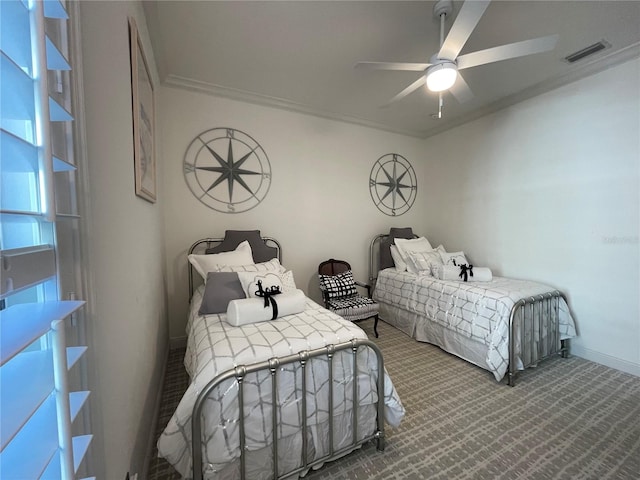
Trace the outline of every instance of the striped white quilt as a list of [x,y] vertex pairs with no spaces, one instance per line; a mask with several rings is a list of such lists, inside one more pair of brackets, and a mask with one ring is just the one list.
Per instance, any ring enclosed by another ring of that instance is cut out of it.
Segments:
[[[187,330],[189,339],[184,363],[192,381],[158,442],[159,455],[165,458],[185,477],[191,477],[191,424],[192,410],[200,390],[216,376],[238,365],[249,364],[360,338],[368,338],[362,329],[307,299],[306,310],[299,314],[285,316],[272,321],[233,327],[224,320],[224,314],[201,316],[197,314],[202,294],[202,287],[194,294]],[[211,394],[204,409],[203,436],[208,439],[203,449],[203,461],[205,465],[205,478],[219,478],[215,473],[224,469],[225,465],[239,457],[237,382],[230,380]],[[246,448],[252,452],[271,445],[273,429],[271,423],[271,380],[268,371],[246,376],[244,385]],[[301,369],[297,362],[278,369],[278,436],[290,443],[285,455],[299,459],[301,420]],[[328,419],[328,362],[323,356],[307,363],[307,422],[317,455],[327,449],[321,437],[327,435],[322,426]],[[350,415],[353,386],[351,351],[336,352],[333,363],[334,387],[334,415]],[[359,406],[373,405],[377,400],[377,375],[375,354],[367,347],[358,350],[358,380]],[[397,427],[404,416],[404,408],[385,370],[385,416],[388,423]],[[360,438],[374,431],[375,419],[362,419],[366,406],[360,416],[363,424],[359,429]],[[257,465],[268,477],[267,465]]]
[[[485,368],[493,373],[499,382],[507,372],[509,355],[509,318],[512,307],[520,299],[554,291],[552,287],[536,282],[494,276],[492,281],[482,282],[443,281],[430,276],[413,274],[408,272],[398,272],[392,267],[379,272],[373,295],[374,300],[404,309],[420,316],[418,321],[433,322],[462,336],[480,342],[486,346]],[[561,340],[576,336],[575,324],[565,301],[561,299],[559,307],[559,315]],[[416,337],[416,339],[424,341],[430,340]]]

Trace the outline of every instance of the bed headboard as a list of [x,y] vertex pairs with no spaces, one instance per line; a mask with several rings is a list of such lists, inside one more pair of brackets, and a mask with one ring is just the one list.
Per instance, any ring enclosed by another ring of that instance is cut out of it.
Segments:
[[380,234],[374,237],[370,246],[370,272],[369,279],[372,283],[377,277],[377,271],[395,266],[390,251],[390,247],[394,242],[394,238],[403,238],[408,239],[417,238],[417,235],[413,234],[412,227],[396,228],[391,227],[388,234]]
[[[226,230],[224,238],[204,238],[197,241],[189,247],[188,254],[212,254],[234,250],[243,241],[248,241],[251,247],[254,262],[258,263],[265,262],[274,258],[282,262],[282,250],[280,244],[276,239],[269,237],[262,237],[259,230]],[[194,269],[190,262],[188,262],[189,290],[189,299],[193,295],[194,287]]]

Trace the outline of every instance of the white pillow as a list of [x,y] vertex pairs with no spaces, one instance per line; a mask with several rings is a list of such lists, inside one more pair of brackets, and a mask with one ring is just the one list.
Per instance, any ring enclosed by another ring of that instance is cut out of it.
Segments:
[[284,293],[285,292],[292,292],[298,289],[295,283],[293,273],[290,269],[280,274],[280,278],[282,283]]
[[431,251],[432,248],[428,240],[424,237],[420,237],[416,239],[404,239],[396,238],[394,241],[403,260],[406,264],[407,271],[417,274],[417,270],[409,258],[409,252],[422,252]]
[[463,251],[447,253],[440,253],[441,258],[444,265],[460,266],[464,264],[468,265],[469,263],[466,258]]
[[274,271],[278,273],[283,273],[286,269],[282,266],[277,258],[264,262],[255,264],[239,265],[221,265],[217,267],[216,271],[223,272],[261,272]]
[[223,265],[247,265],[254,264],[251,247],[248,241],[243,241],[238,245],[234,251],[224,252],[216,254],[207,254],[203,255],[193,254],[188,255],[189,261],[206,282],[208,272],[218,271],[219,267]]
[[435,276],[435,273],[438,266],[442,266],[443,264],[440,253],[436,248],[427,252],[411,252],[409,255],[409,259],[419,275]]
[[407,266],[402,257],[396,245],[391,245],[390,247],[390,251],[395,267],[396,271],[405,271],[407,270]]
[[259,296],[255,293],[259,290],[258,282],[259,280],[264,291],[273,287],[277,287],[282,293],[284,290],[282,281],[279,274],[274,271],[267,272],[238,272],[237,275],[247,298],[254,298]]

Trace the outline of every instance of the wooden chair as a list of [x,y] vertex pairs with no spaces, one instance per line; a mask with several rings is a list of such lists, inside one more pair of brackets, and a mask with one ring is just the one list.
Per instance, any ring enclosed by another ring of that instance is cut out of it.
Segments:
[[[371,286],[355,280],[349,263],[343,260],[329,259],[319,264],[318,271],[321,290],[325,307],[346,319],[353,322],[371,318],[375,318],[374,329],[375,336],[379,337],[377,329],[379,317],[379,306],[371,297]],[[361,287],[367,289],[367,296],[360,295],[355,287]]]

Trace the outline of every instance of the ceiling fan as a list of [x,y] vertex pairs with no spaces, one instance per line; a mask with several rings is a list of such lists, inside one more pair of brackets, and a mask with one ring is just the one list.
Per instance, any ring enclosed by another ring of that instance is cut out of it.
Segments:
[[444,36],[444,26],[446,17],[450,15],[453,9],[453,0],[438,0],[434,6],[433,15],[440,20],[440,50],[430,58],[429,63],[358,62],[355,67],[373,70],[412,71],[423,72],[422,76],[391,99],[385,106],[402,99],[425,84],[429,90],[439,93],[439,111],[435,118],[441,118],[443,102],[442,93],[449,90],[461,104],[473,98],[473,93],[459,72],[468,68],[509,59],[553,50],[558,40],[558,34],[531,39],[478,51],[458,56],[489,4],[491,0],[465,0],[446,38]]

